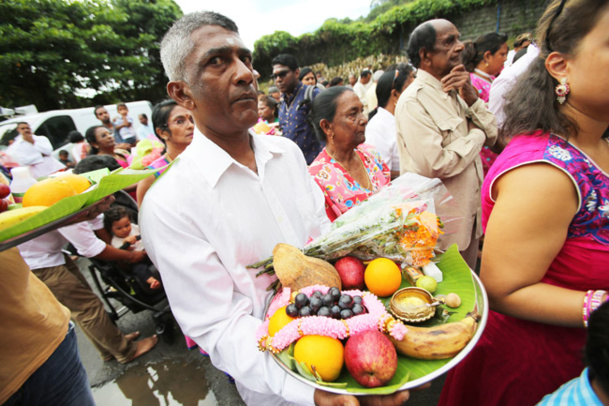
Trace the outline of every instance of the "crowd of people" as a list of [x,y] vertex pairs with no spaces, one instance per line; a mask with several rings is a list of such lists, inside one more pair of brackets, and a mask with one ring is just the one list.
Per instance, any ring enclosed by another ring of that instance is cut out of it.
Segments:
[[[137,341],[137,332],[126,336],[115,327],[95,327],[79,315],[81,304],[69,300],[69,289],[86,290],[68,257],[61,255],[61,244],[70,240],[83,256],[124,259],[135,264],[149,259],[160,273],[138,270],[151,290],[163,288],[182,332],[208,354],[214,366],[232,376],[246,404],[302,405],[367,404],[396,405],[407,401],[410,392],[358,397],[334,394],[297,381],[257,348],[255,330],[263,321],[272,276],[259,276],[246,266],[269,256],[280,241],[299,247],[328,230],[332,221],[407,172],[441,180],[451,194],[460,220],[454,231],[437,240],[440,251],[455,243],[468,266],[478,272],[488,294],[491,309],[483,335],[470,354],[449,372],[441,394],[440,405],[533,405],[543,400],[544,404],[608,404],[607,322],[609,277],[609,84],[606,73],[609,66],[609,3],[590,0],[552,0],[539,21],[535,41],[529,32],[517,37],[511,54],[505,34],[489,33],[462,43],[458,27],[444,18],[423,22],[412,31],[407,46],[408,61],[373,71],[369,68],[349,77],[346,86],[339,77],[328,81],[289,54],[278,54],[271,62],[273,85],[265,95],[258,88],[251,52],[244,46],[233,20],[211,11],[186,14],[172,26],[161,41],[161,58],[168,80],[169,99],[153,107],[152,127],[135,134],[126,106],[119,106],[119,117],[112,121],[103,106],[94,111],[102,125],[90,128],[84,137],[74,134],[74,155],[102,155],[125,167],[129,165],[128,151],[143,137],[156,136],[164,143],[164,153],[147,168],[163,170],[133,187],[139,207],[139,231],[126,212],[109,213],[105,235],[94,235],[102,228],[99,218],[57,230],[19,246],[19,252],[29,267],[70,311],[104,358],[128,362],[155,346],[156,336]],[[120,250],[116,246],[132,240],[140,232],[144,249]],[[27,125],[20,125],[20,143],[38,144]],[[21,374],[10,387],[17,391],[29,378]],[[100,306],[87,290],[85,297],[93,310]],[[52,308],[63,324],[65,310]],[[2,401],[15,394],[0,392]],[[586,345],[586,365],[580,355]],[[60,276],[72,284],[58,283]]]

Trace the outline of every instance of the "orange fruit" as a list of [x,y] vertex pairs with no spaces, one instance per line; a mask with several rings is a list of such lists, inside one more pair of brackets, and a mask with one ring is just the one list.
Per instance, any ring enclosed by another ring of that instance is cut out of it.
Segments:
[[36,183],[29,188],[24,194],[22,203],[23,207],[40,206],[50,206],[65,198],[79,194],[85,190],[90,186],[89,180],[82,176],[74,174],[65,174],[54,177],[50,177]]
[[317,335],[308,335],[300,338],[296,343],[294,349],[294,358],[301,363],[305,363],[308,369],[312,372],[313,365],[316,371],[324,382],[331,382],[335,380],[339,377],[344,361],[344,347],[340,340],[329,337]]
[[385,258],[378,258],[371,261],[365,269],[364,278],[366,286],[369,291],[380,297],[384,297],[392,295],[394,292],[398,290],[402,282],[402,275],[400,269],[392,260]]
[[268,328],[269,336],[273,336],[286,325],[295,319],[291,317],[286,314],[286,306],[284,306],[275,311],[275,313],[269,318],[269,324]]

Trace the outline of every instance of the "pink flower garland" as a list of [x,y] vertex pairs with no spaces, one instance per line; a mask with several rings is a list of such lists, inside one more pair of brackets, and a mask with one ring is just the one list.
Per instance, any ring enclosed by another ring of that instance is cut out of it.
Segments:
[[[397,340],[402,340],[407,331],[406,326],[389,315],[383,304],[373,293],[356,290],[345,291],[341,293],[353,296],[361,296],[363,305],[367,308],[368,312],[345,320],[341,320],[320,316],[310,316],[295,319],[286,325],[272,337],[268,336],[269,317],[280,308],[289,304],[291,296],[291,290],[284,287],[281,293],[275,296],[268,310],[265,321],[256,331],[256,339],[261,351],[269,350],[275,353],[280,352],[304,335],[320,335],[340,339],[346,338],[353,334],[363,331],[375,329],[388,333]],[[322,294],[326,294],[330,288],[322,285],[314,285],[304,288],[300,291],[309,297],[318,289]]]

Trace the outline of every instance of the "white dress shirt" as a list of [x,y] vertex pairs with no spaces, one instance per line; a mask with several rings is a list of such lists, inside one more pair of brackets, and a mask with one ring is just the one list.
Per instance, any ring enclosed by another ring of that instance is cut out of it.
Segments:
[[274,278],[267,275],[255,278],[256,271],[245,266],[268,257],[277,243],[282,242],[301,247],[312,237],[316,237],[329,226],[325,212],[323,194],[308,173],[302,152],[295,143],[285,138],[251,134],[258,174],[234,160],[222,149],[196,129],[192,143],[180,156],[169,170],[152,185],[140,210],[140,225],[143,241],[149,256],[160,272],[173,313],[183,331],[208,353],[214,366],[232,376],[245,403],[256,405],[313,404],[313,388],[286,374],[267,353],[259,352],[255,338],[255,331],[262,322],[270,293],[265,291]]
[[99,255],[106,247],[106,243],[100,239],[95,235],[94,231],[103,228],[103,214],[93,220],[88,222],[82,222],[51,231],[18,246],[20,253],[25,261],[32,270],[56,266],[64,265],[65,261],[62,250],[63,246],[69,242],[73,244],[79,255],[90,258]]
[[18,135],[12,144],[7,148],[6,153],[18,162],[22,166],[28,166],[33,177],[36,178],[49,175],[65,168],[63,164],[51,156],[53,149],[52,145],[48,138],[43,136],[33,135],[34,143],[24,141],[21,135]]
[[505,102],[505,96],[514,86],[518,77],[526,71],[531,63],[536,59],[539,54],[539,49],[533,44],[528,46],[526,54],[519,59],[507,68],[503,70],[499,76],[492,83],[489,96],[488,108],[495,116],[498,128],[501,128],[505,120],[505,114],[503,110]]
[[399,156],[396,136],[397,138],[396,120],[393,114],[381,107],[378,107],[377,113],[369,122],[366,127],[365,133],[366,143],[374,146],[381,156],[391,171],[399,172]]

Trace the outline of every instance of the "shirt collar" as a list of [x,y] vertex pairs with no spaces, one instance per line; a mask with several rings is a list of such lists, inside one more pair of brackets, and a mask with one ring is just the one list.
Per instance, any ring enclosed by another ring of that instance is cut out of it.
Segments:
[[283,93],[281,96],[282,100],[283,100],[289,105],[296,98],[299,93],[301,88],[304,86],[299,80],[293,92],[289,98],[287,93]]
[[[193,140],[187,151],[192,157],[191,159],[195,166],[200,168],[200,173],[206,180],[213,189],[216,186],[223,174],[233,165],[237,167],[241,170],[251,172],[251,170],[242,165],[235,160],[224,150],[200,132],[198,128],[195,128]],[[265,165],[274,155],[284,153],[285,149],[270,140],[274,136],[264,135],[258,135],[250,129],[249,133],[252,138],[252,143],[258,168],[259,177],[263,175]]]

